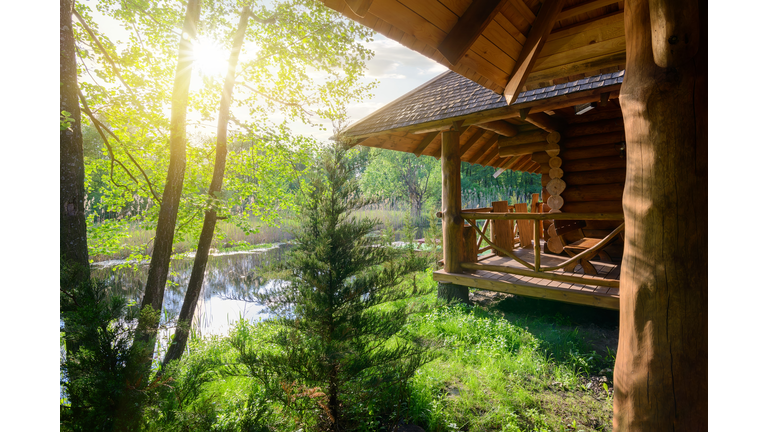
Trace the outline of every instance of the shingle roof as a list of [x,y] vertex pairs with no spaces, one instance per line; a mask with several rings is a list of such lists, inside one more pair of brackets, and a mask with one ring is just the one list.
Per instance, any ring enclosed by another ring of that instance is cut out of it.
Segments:
[[[346,132],[353,136],[374,133],[427,122],[445,119],[506,106],[508,106],[504,97],[461,75],[448,70],[435,78],[352,125]],[[521,92],[514,104],[529,102],[581,91],[589,90],[621,83],[623,82],[624,70],[617,72],[598,75],[567,83]]]

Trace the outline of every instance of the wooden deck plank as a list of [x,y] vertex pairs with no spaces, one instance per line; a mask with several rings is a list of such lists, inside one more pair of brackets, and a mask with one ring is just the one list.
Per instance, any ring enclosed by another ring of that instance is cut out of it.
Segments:
[[567,289],[509,281],[483,277],[478,275],[448,273],[443,270],[433,272],[433,279],[440,282],[446,282],[494,291],[503,292],[525,296],[593,306],[610,309],[619,310],[619,295],[604,294],[574,289]]

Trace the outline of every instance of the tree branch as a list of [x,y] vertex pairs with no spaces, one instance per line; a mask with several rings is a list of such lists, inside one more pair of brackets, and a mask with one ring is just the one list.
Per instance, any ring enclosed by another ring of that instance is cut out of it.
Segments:
[[[148,185],[149,189],[155,200],[159,204],[161,201],[155,192],[149,179],[146,173],[138,163],[132,156],[125,146],[114,133],[96,118],[90,110],[84,97],[79,88],[78,90],[78,94],[82,103],[84,111],[92,121],[103,141],[107,147],[110,156],[110,160],[119,164],[131,178],[135,183],[140,184],[137,180],[130,172],[120,161],[116,159],[107,138],[102,131],[102,128],[108,132],[115,140],[122,145],[124,150],[133,163],[140,171]],[[114,185],[121,186],[114,182],[111,171],[110,175]]]
[[252,91],[253,92],[258,94],[265,98],[273,101],[274,102],[279,103],[286,106],[291,106],[299,108],[306,114],[310,116],[314,115],[314,113],[304,108],[303,105],[297,102],[286,102],[270,96],[242,82],[238,84]]
[[114,72],[119,79],[122,83],[131,93],[135,95],[133,89],[125,82],[116,65],[106,50],[82,17],[77,11],[76,8],[73,8],[73,13],[77,19],[84,28],[88,33],[99,49],[105,57],[112,67]]

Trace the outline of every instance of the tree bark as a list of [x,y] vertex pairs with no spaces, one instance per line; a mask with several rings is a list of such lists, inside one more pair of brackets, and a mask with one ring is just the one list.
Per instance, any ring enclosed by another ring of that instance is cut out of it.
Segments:
[[[60,5],[60,111],[67,111],[73,120],[68,128],[60,131],[60,228],[61,290],[68,291],[75,287],[89,282],[90,276],[89,259],[87,245],[87,232],[84,205],[85,194],[84,185],[84,157],[82,145],[81,117],[78,94],[77,71],[74,34],[72,24],[74,0],[61,0]],[[80,402],[69,395],[73,416],[80,416]],[[68,340],[65,347],[68,356],[78,350],[78,344]],[[69,380],[75,380],[77,376],[70,376]]]
[[[172,250],[175,227],[184,178],[186,159],[186,114],[193,61],[193,47],[192,42],[196,37],[201,7],[201,0],[190,0],[187,5],[182,37],[180,41],[179,55],[172,97],[170,131],[170,158],[167,176],[158,218],[153,250],[149,268],[147,282],[141,306],[142,310],[149,306],[155,311],[161,311]],[[144,366],[151,365],[158,325],[158,319],[140,320],[137,331],[134,347],[141,345]]]
[[[178,320],[174,337],[163,362],[163,367],[172,361],[180,358],[186,347],[191,324],[202,287],[206,268],[217,219],[217,213],[215,208],[206,211],[188,286]],[[216,153],[213,174],[208,194],[215,199],[217,193],[221,191],[225,172],[227,152],[227,130],[230,117],[229,112],[235,80],[235,74],[249,19],[251,12],[249,6],[244,6],[241,14],[230,55],[228,69],[223,88],[218,120],[217,131]]]
[[60,252],[63,263],[77,273],[73,282],[88,280],[90,276],[85,213],[84,208],[85,193],[84,188],[84,158],[82,145],[81,114],[79,105],[75,45],[72,23],[73,0],[61,0],[60,8],[60,110],[69,112],[72,119],[70,127],[60,131]]
[[[691,20],[700,32],[698,49],[693,57],[681,60],[675,56],[675,67],[659,67],[654,61],[651,36],[660,30],[652,26],[648,0],[628,0],[624,10],[627,46],[627,70],[620,97],[624,116],[627,146],[627,171],[623,205],[626,223],[624,256],[621,274],[620,338],[615,370],[614,430],[693,431],[707,430],[707,288],[707,24],[706,1],[658,2],[670,7],[698,7],[698,13],[678,14],[678,19]],[[670,38],[669,43],[693,40],[686,34],[679,34],[676,39]],[[692,28],[691,23],[670,25],[675,28]]]

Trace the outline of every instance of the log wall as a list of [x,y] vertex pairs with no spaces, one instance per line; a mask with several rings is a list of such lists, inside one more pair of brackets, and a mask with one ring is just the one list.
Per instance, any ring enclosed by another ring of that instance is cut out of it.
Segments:
[[[558,156],[561,160],[562,177],[566,185],[562,195],[564,202],[562,212],[598,213],[607,212],[623,212],[622,199],[626,174],[626,157],[620,146],[624,139],[624,132],[621,111],[612,106],[604,108],[597,108],[586,114],[569,119],[563,131],[560,143],[561,150]],[[621,223],[616,221],[588,221],[583,233],[590,237],[603,237],[607,235]],[[549,155],[544,151],[531,154],[531,158],[541,165],[543,189],[550,182]],[[576,232],[566,235],[566,241],[576,241],[579,236]],[[620,256],[621,246],[619,241],[610,247]]]

